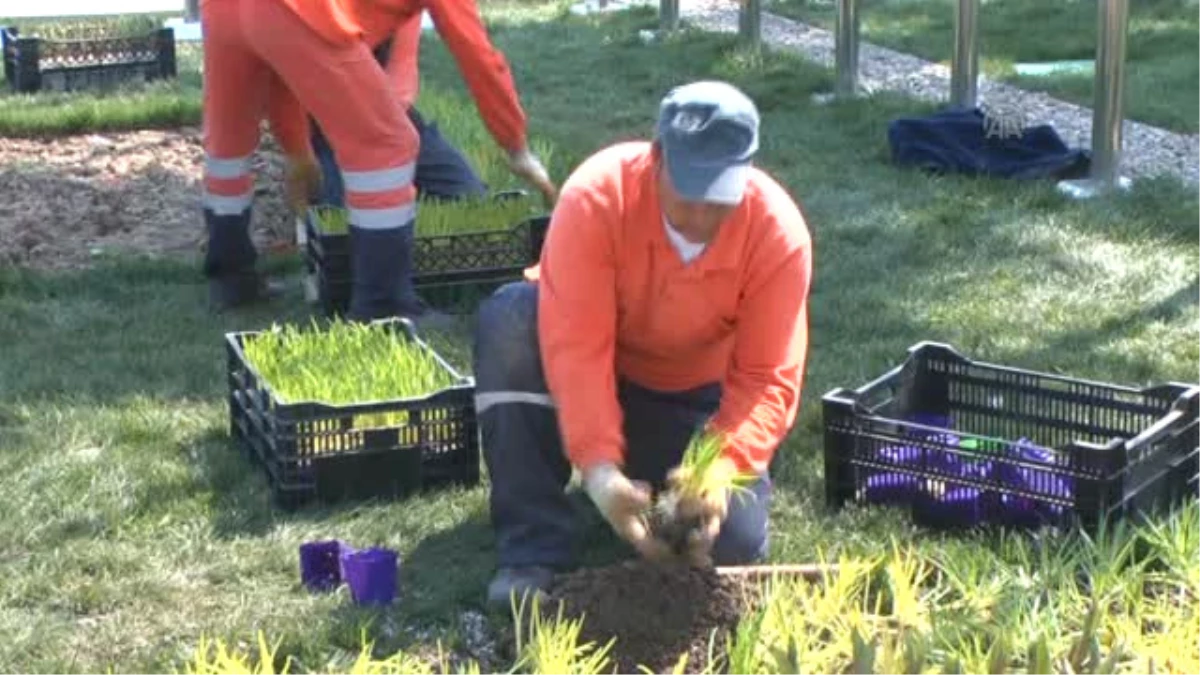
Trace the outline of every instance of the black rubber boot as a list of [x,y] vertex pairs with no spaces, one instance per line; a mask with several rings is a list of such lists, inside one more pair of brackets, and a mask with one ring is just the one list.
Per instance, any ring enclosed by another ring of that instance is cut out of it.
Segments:
[[352,298],[347,316],[350,320],[363,322],[418,314],[420,309],[412,289],[412,225],[385,229],[363,229],[352,224],[349,231],[353,274]]
[[351,225],[350,236],[353,276],[353,295],[346,319],[362,322],[397,317],[408,318],[419,329],[448,329],[457,323],[453,317],[430,309],[417,294],[413,285],[413,268],[414,228],[411,224],[399,228],[379,229],[364,229]]
[[240,214],[232,215],[218,215],[206,208],[204,213],[208,239],[208,244],[203,272],[209,281],[209,301],[215,310],[220,311],[243,306],[267,300],[280,294],[283,289],[262,279],[256,269],[257,253],[250,238],[249,229],[251,213],[249,209]]

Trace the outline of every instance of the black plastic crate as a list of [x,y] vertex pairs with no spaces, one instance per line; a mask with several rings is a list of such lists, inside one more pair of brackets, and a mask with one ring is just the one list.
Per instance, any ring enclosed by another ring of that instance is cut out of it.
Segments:
[[[479,451],[473,380],[460,374],[418,336],[411,323],[400,318],[374,322],[389,327],[433,354],[456,379],[458,384],[425,397],[336,405],[308,402],[283,403],[247,360],[242,346],[259,331],[231,332],[225,335],[231,434],[254,461],[264,467],[277,503],[289,510],[314,502],[329,503],[345,500],[404,497],[417,491],[449,485],[475,485],[480,481]],[[354,429],[355,416],[396,412],[406,417],[400,425],[365,429]]]
[[909,509],[915,523],[937,529],[984,527],[1082,527],[1090,531],[1123,518],[1162,511],[1196,495],[1200,459],[1200,385],[1172,383],[1139,390],[969,360],[947,345],[924,341],[910,348],[906,362],[858,389],[835,388],[823,397],[826,503],[835,510],[850,502],[899,506]]
[[[466,232],[458,234],[416,237],[414,245],[414,286],[427,295],[460,297],[461,293],[447,290],[462,287],[492,287],[499,283],[521,279],[524,271],[538,261],[550,222],[550,216],[543,215],[526,218],[507,230]],[[314,279],[318,302],[326,315],[341,315],[348,309],[352,290],[352,274],[350,264],[349,236],[344,234],[334,235],[318,233],[311,210],[305,221],[306,234],[304,247],[307,266]]]
[[0,50],[3,54],[4,73],[10,89],[15,92],[28,93],[44,90],[65,91],[111,87],[131,81],[144,82],[177,76],[177,69],[174,32],[172,28],[162,28],[143,35],[129,36],[89,36],[76,39],[50,39],[38,37],[22,37],[16,27],[0,27]]

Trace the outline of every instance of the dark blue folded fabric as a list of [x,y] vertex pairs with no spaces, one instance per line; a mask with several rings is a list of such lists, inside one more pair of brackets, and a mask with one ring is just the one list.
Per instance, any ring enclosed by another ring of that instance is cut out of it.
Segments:
[[950,108],[922,118],[902,118],[891,121],[887,131],[893,162],[900,166],[920,168],[937,173],[956,173],[1018,179],[1052,178],[1058,180],[1084,177],[1089,173],[1091,157],[1088,150],[1069,148],[1050,125],[1040,125],[1011,130],[1000,130],[989,124],[985,114],[978,108]]

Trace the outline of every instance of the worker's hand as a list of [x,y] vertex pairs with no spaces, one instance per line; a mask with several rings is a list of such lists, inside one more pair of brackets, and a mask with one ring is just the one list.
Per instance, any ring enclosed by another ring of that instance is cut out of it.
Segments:
[[620,537],[632,545],[643,557],[654,560],[664,559],[667,554],[665,545],[650,535],[641,516],[642,512],[651,505],[652,495],[649,485],[642,482],[629,480],[618,467],[610,463],[605,463],[590,468],[583,473],[583,481],[585,490],[602,515]]
[[285,175],[285,187],[286,199],[289,206],[297,215],[302,215],[312,201],[317,197],[321,184],[321,170],[317,163],[311,158],[300,158],[290,157],[286,160]]
[[[699,493],[682,493],[677,506],[678,517],[682,519],[694,518],[700,524],[689,536],[686,555],[690,562],[698,566],[712,566],[711,550],[727,515],[730,491],[728,487],[738,472],[732,460],[720,458],[709,468],[712,487]],[[690,469],[680,467],[670,472],[667,479],[669,489],[675,489],[689,478]]]
[[528,148],[512,153],[508,157],[508,166],[513,173],[529,182],[541,192],[548,207],[552,207],[557,198],[557,189],[550,178],[548,173],[540,161]]

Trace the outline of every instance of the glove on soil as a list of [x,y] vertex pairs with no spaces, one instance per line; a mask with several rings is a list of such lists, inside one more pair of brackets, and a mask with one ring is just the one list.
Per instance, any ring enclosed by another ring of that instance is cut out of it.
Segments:
[[583,481],[585,490],[604,518],[621,538],[628,542],[644,557],[654,560],[664,558],[666,554],[665,547],[650,536],[640,514],[651,505],[652,494],[649,486],[641,482],[630,481],[616,465],[608,463],[595,466],[584,472]]

